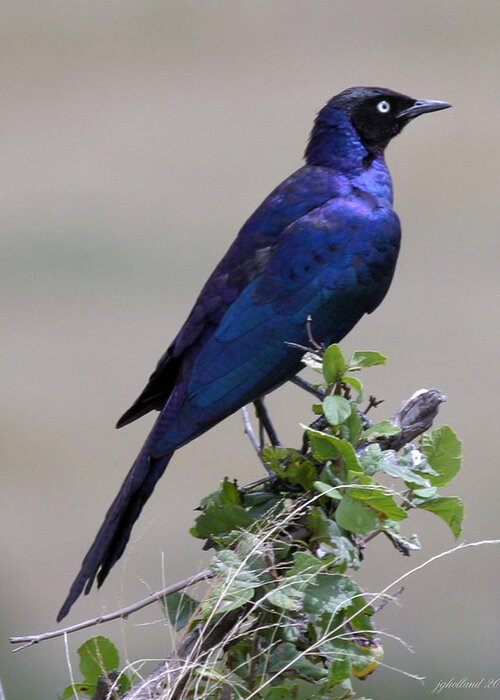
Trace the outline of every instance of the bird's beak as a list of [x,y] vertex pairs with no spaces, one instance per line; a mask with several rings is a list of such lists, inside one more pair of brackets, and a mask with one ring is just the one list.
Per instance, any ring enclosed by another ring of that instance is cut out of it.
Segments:
[[401,111],[397,116],[397,118],[403,118],[407,120],[410,120],[422,114],[450,108],[451,104],[443,101],[431,100],[417,100],[412,106]]

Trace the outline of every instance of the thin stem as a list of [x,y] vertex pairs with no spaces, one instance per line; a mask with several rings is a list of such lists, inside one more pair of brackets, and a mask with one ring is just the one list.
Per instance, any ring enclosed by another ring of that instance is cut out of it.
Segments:
[[296,343],[287,341],[285,341],[285,346],[301,350],[304,353],[312,353],[317,354],[316,349],[311,347]]
[[313,336],[312,331],[312,318],[309,314],[306,320],[306,330],[309,342],[315,350],[320,352],[324,352],[324,346],[318,343]]
[[250,441],[256,452],[262,464],[269,475],[270,476],[275,476],[274,472],[270,469],[268,464],[262,457],[262,449],[258,439],[253,428],[248,411],[246,406],[241,409],[244,425],[244,433],[248,436]]
[[367,406],[364,411],[364,414],[368,413],[372,408],[376,408],[384,402],[384,399],[382,399],[378,400],[375,396],[371,395],[369,397]]
[[254,449],[259,457],[261,452],[259,442],[253,428],[247,407],[245,406],[241,408],[242,418],[243,416],[244,430],[245,434],[247,435]]
[[314,387],[312,383],[311,383],[299,376],[296,376],[289,381],[319,399],[323,399],[326,395],[325,391],[319,388]]

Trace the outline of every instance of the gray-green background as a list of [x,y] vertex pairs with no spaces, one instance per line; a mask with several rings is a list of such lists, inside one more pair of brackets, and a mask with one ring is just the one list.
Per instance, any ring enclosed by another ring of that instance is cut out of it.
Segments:
[[[7,636],[55,628],[55,615],[88,545],[151,424],[151,416],[118,433],[113,422],[131,402],[188,312],[198,290],[246,218],[272,188],[299,164],[315,111],[334,93],[354,84],[387,86],[419,97],[450,100],[455,109],[420,119],[391,145],[387,154],[395,182],[396,206],[403,222],[404,246],[393,286],[381,309],[361,323],[344,343],[345,349],[377,349],[390,356],[389,366],[366,375],[370,390],[386,399],[386,415],[418,387],[437,386],[449,395],[440,420],[452,423],[464,439],[465,469],[449,492],[463,496],[467,506],[464,538],[469,541],[500,536],[498,509],[499,288],[500,4],[497,0],[402,1],[234,0],[3,2],[0,9],[1,372],[1,516],[0,669],[8,700],[50,700],[69,682],[64,643],[59,639],[11,656]],[[378,625],[409,642],[416,654],[387,639],[385,661],[391,666],[428,678],[424,686],[394,671],[381,669],[359,689],[373,699],[430,697],[438,680],[498,678],[499,549],[491,547],[459,553],[412,576],[399,603],[380,614]],[[198,569],[207,558],[188,534],[196,504],[225,474],[249,481],[260,474],[237,415],[178,453],[133,534],[132,542],[103,589],[76,604],[69,623],[115,608]],[[418,530],[425,549],[410,560],[400,557],[382,540],[370,544],[360,580],[370,590],[378,590],[412,566],[454,544],[446,525],[427,514],[417,514],[409,528]],[[98,631],[112,636],[127,659],[162,657],[171,638],[156,608]],[[300,440],[299,421],[307,419],[310,400],[288,386],[270,400],[280,431],[294,445]],[[441,696],[468,699],[499,692],[448,690]],[[75,651],[89,630],[67,641],[76,676]]]

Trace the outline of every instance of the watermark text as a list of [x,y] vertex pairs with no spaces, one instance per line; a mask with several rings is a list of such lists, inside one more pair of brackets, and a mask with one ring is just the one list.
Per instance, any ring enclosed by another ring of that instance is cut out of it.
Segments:
[[500,690],[500,678],[488,678],[484,677],[479,679],[472,679],[467,677],[457,678],[453,677],[447,680],[440,679],[432,691],[432,693],[437,695],[446,690]]

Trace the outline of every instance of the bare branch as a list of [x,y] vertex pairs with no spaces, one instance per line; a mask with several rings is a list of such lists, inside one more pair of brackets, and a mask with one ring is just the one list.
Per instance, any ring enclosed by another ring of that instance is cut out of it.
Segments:
[[177,582],[151,594],[145,598],[119,610],[84,621],[68,627],[36,635],[32,635],[21,637],[11,637],[9,640],[11,644],[21,644],[12,652],[16,652],[43,641],[59,637],[83,629],[105,623],[117,619],[126,619],[132,614],[160,600],[164,597],[189,587],[199,582],[212,578],[213,574],[208,568],[199,573]]
[[363,413],[366,415],[372,408],[376,408],[384,402],[384,398],[379,400],[375,397],[376,396],[370,395],[368,401],[368,403]]
[[398,411],[391,420],[396,424],[401,427],[401,432],[395,435],[386,437],[382,446],[385,449],[393,449],[397,451],[406,444],[411,442],[417,437],[429,429],[432,425],[437,415],[440,405],[447,400],[446,396],[436,389],[420,389],[411,396],[407,401],[403,402]]
[[326,395],[325,391],[319,388],[314,387],[311,383],[299,376],[296,376],[289,381],[319,399],[323,399]]

